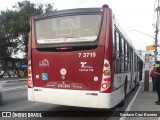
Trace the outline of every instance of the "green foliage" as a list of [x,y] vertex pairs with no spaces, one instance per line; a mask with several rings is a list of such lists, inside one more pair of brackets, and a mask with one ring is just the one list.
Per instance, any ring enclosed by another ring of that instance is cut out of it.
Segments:
[[44,13],[45,12],[51,12],[53,9],[53,5],[49,4],[45,4],[45,10],[43,10],[43,4],[36,4],[32,3],[29,1],[25,1],[21,2],[17,2],[17,3],[14,7],[13,5],[13,9],[9,10],[1,11],[0,18],[0,58],[5,57],[11,57],[11,55],[14,51],[15,52],[20,49],[21,50],[23,50],[26,54],[27,52],[28,37],[29,29],[29,20],[31,16],[33,16]]

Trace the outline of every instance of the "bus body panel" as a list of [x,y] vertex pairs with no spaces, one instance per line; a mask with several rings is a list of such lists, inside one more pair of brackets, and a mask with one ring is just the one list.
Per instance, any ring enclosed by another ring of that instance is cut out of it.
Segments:
[[124,96],[124,89],[122,85],[118,90],[114,90],[113,92],[109,93],[100,93],[99,96],[98,108],[105,108],[109,109],[114,107],[121,102]]
[[[99,93],[99,91],[95,91],[77,90],[72,90],[58,89],[54,89],[38,87],[33,87],[35,88],[29,88],[28,93],[30,95],[28,98],[28,100],[33,101],[55,104],[70,106],[88,107],[93,108],[108,108],[106,109],[112,108],[119,103],[120,103],[123,97],[122,94],[123,94],[123,87],[120,88],[120,90],[113,91],[112,93]],[[121,95],[122,96],[117,97],[117,95]],[[33,95],[34,97],[30,96]],[[44,96],[45,94],[45,98]]]
[[34,82],[33,80],[34,87],[43,87],[59,89],[69,89],[90,90],[100,90],[101,83],[103,70],[103,65],[104,55],[103,57],[104,51],[104,47],[100,46],[93,50],[78,51],[50,52],[44,52],[42,51],[40,52],[35,49],[32,50],[32,64],[35,64],[32,68],[33,72],[32,71],[33,77]]
[[[35,101],[47,103],[63,105],[72,106],[86,107],[97,108],[98,101],[98,97],[99,91],[94,91],[95,92],[93,93],[98,95],[93,95],[89,94],[94,92],[92,91],[80,90],[73,90],[57,89],[43,88],[39,87],[35,87],[30,91],[28,92],[33,92],[34,97],[33,101]],[[31,97],[30,100],[32,99]],[[45,98],[44,96],[45,94]]]
[[28,88],[28,100],[31,101],[35,101],[34,97],[34,93],[33,88]]

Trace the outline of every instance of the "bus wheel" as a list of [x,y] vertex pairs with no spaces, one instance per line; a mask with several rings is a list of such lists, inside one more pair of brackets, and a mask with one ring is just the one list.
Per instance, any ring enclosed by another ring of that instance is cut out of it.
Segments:
[[135,91],[136,87],[136,80],[134,80],[134,86],[132,90]]
[[119,105],[122,106],[126,103],[125,102],[127,94],[127,79],[125,79],[124,90],[124,96],[122,100]]
[[124,92],[125,97],[124,95],[125,99],[126,99],[127,93],[127,83],[128,83],[127,79],[125,79]]
[[131,90],[135,91],[137,85],[138,86],[139,85],[139,81],[137,81],[137,77],[136,75],[134,82],[134,88]]
[[138,82],[136,86],[139,86],[139,80]]
[[119,104],[119,106],[124,106],[125,102],[125,98],[123,98],[123,99]]

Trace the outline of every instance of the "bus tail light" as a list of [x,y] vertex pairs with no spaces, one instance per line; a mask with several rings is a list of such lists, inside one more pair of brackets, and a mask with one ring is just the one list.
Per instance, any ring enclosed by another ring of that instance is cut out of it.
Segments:
[[62,47],[58,48],[55,49],[59,50],[69,50],[73,48],[71,47]]
[[31,60],[29,60],[28,63],[28,87],[31,88],[33,87],[32,74],[31,64]]
[[105,76],[109,75],[109,71],[108,70],[104,70],[104,72],[103,72]]
[[104,9],[102,8],[98,9],[101,11],[99,12],[104,12]]
[[102,84],[102,88],[104,89],[108,89],[110,86],[110,82],[106,82]]
[[36,16],[33,17],[35,21],[36,20],[39,18]]
[[110,92],[111,84],[111,77],[110,64],[108,60],[104,59],[103,73],[102,77],[101,90],[99,91],[103,92],[107,93],[105,92]]

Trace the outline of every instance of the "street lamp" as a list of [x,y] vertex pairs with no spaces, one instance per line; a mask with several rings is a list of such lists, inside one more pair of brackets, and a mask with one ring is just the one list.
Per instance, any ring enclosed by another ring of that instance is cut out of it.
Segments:
[[154,39],[155,43],[154,42],[155,52],[154,54],[155,58],[155,64],[157,60],[157,52],[158,42],[157,38],[159,30],[158,32],[158,25],[156,25],[155,37],[152,36],[137,30],[131,30],[128,32],[136,31],[134,32],[138,32],[145,35]]
[[156,39],[152,36],[147,34],[137,30],[131,30],[128,32],[136,31],[134,32],[138,32],[145,35],[154,39]]
[[[155,27],[156,25],[155,36],[155,56],[157,55],[158,40],[157,40],[159,29],[159,16],[160,6],[159,6],[155,9],[157,17],[156,23]],[[155,57],[155,61],[156,62],[157,61],[157,57]],[[158,1],[158,6],[159,4],[159,0]]]
[[[149,91],[149,63],[147,64],[145,64],[145,71],[144,76],[145,74],[144,78],[145,76],[144,87],[144,91]],[[145,35],[154,39],[156,44],[155,45],[155,63],[157,60],[156,55],[157,51],[156,53],[157,49],[157,45],[156,40],[157,39],[155,35],[155,37],[152,36],[137,30],[130,30],[130,32],[134,31]]]

